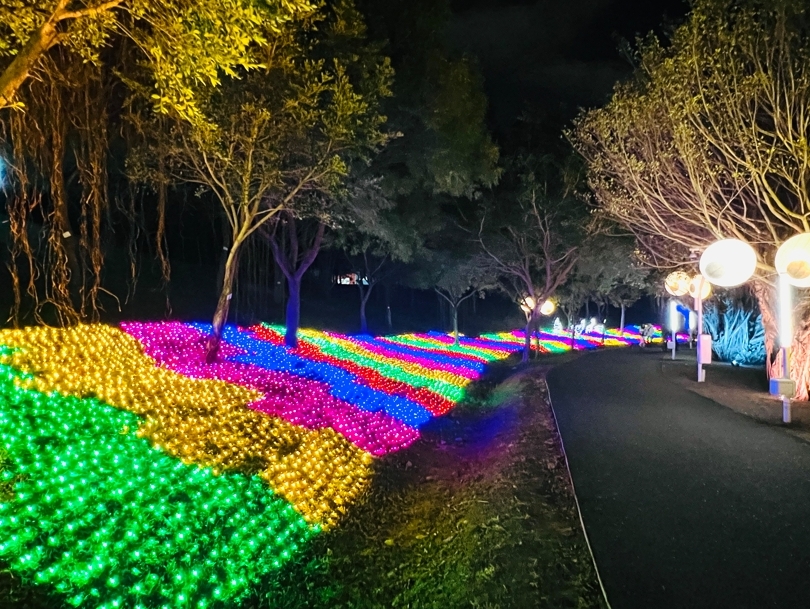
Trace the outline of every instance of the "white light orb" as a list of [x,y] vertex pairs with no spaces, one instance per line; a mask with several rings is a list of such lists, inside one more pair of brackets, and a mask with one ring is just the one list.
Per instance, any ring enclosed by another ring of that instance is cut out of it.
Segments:
[[691,280],[688,274],[682,271],[675,271],[668,275],[665,280],[665,288],[668,293],[674,296],[682,296],[688,293],[690,281]]
[[810,233],[803,233],[790,238],[777,249],[775,260],[775,266],[778,273],[783,276],[791,285],[802,288],[810,287]]
[[699,300],[705,300],[711,295],[712,289],[712,284],[704,277],[700,274],[696,274],[691,280],[689,286],[689,294],[694,298],[698,299],[698,292],[700,289]]
[[523,304],[530,310],[534,310],[536,305],[536,303],[532,296],[527,296],[524,300]]
[[736,239],[723,239],[708,246],[701,256],[699,266],[701,274],[711,283],[722,287],[734,287],[745,283],[755,272],[757,261],[756,252],[750,245],[743,241]]
[[540,313],[545,316],[549,316],[555,312],[556,308],[556,304],[551,300],[546,300],[542,305],[540,309]]

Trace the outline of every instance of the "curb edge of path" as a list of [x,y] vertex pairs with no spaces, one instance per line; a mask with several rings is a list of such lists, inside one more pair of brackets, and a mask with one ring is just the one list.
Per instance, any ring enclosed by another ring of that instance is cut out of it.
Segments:
[[551,410],[564,459],[581,527],[592,562],[603,598],[608,609],[612,609],[602,580],[585,525],[577,495],[575,486],[562,436],[554,407],[549,384],[546,376],[543,380],[546,386],[549,406]]

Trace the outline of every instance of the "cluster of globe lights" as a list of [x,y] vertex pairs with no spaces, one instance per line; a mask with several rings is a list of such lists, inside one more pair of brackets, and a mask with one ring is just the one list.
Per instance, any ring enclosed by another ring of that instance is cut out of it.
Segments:
[[[520,303],[521,310],[527,315],[536,309],[537,305],[534,298],[526,295]],[[550,299],[546,299],[539,308],[538,311],[541,315],[546,316],[553,314],[556,309],[556,303]]]
[[[757,265],[757,253],[750,244],[738,239],[722,239],[711,244],[702,253],[699,264],[701,274],[692,277],[681,271],[670,272],[665,281],[665,287],[670,294],[677,296],[689,294],[694,297],[705,299],[711,294],[711,284],[723,287],[736,287],[746,282],[754,275]],[[801,288],[810,287],[810,233],[803,233],[786,240],[777,250],[774,263],[777,274],[791,285]],[[702,282],[703,288],[702,293],[698,295],[698,289]]]
[[102,325],[0,331],[0,380],[0,449],[8,459],[0,467],[0,482],[13,483],[14,499],[0,504],[0,559],[10,561],[12,570],[53,587],[75,605],[85,602],[101,607],[201,607],[238,602],[258,577],[281,567],[314,533],[334,526],[370,484],[374,458],[404,448],[419,438],[419,427],[433,417],[446,413],[463,394],[463,387],[483,372],[486,364],[519,351],[523,346],[512,340],[463,337],[457,346],[449,335],[434,333],[371,338],[303,330],[298,350],[282,347],[281,328],[263,325],[248,329],[226,327],[219,362],[204,364],[205,339],[211,327],[201,324],[127,323],[120,329]]

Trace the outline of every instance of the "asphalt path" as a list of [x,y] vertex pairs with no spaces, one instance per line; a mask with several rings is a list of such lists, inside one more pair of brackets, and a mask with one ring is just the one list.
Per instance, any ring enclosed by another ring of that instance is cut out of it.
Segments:
[[549,372],[548,383],[586,529],[612,609],[703,608],[810,609],[810,445],[779,428],[758,423],[670,381],[661,370],[661,352],[613,350],[587,354]]

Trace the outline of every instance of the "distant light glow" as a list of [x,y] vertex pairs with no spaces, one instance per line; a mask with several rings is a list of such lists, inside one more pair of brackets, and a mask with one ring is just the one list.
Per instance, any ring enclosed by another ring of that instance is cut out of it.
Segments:
[[706,300],[712,294],[712,284],[704,277],[700,274],[696,274],[691,280],[689,286],[689,295],[696,299],[699,297],[702,300]]
[[540,313],[545,316],[549,316],[553,314],[556,309],[556,303],[551,300],[546,300],[543,304],[540,309]]

